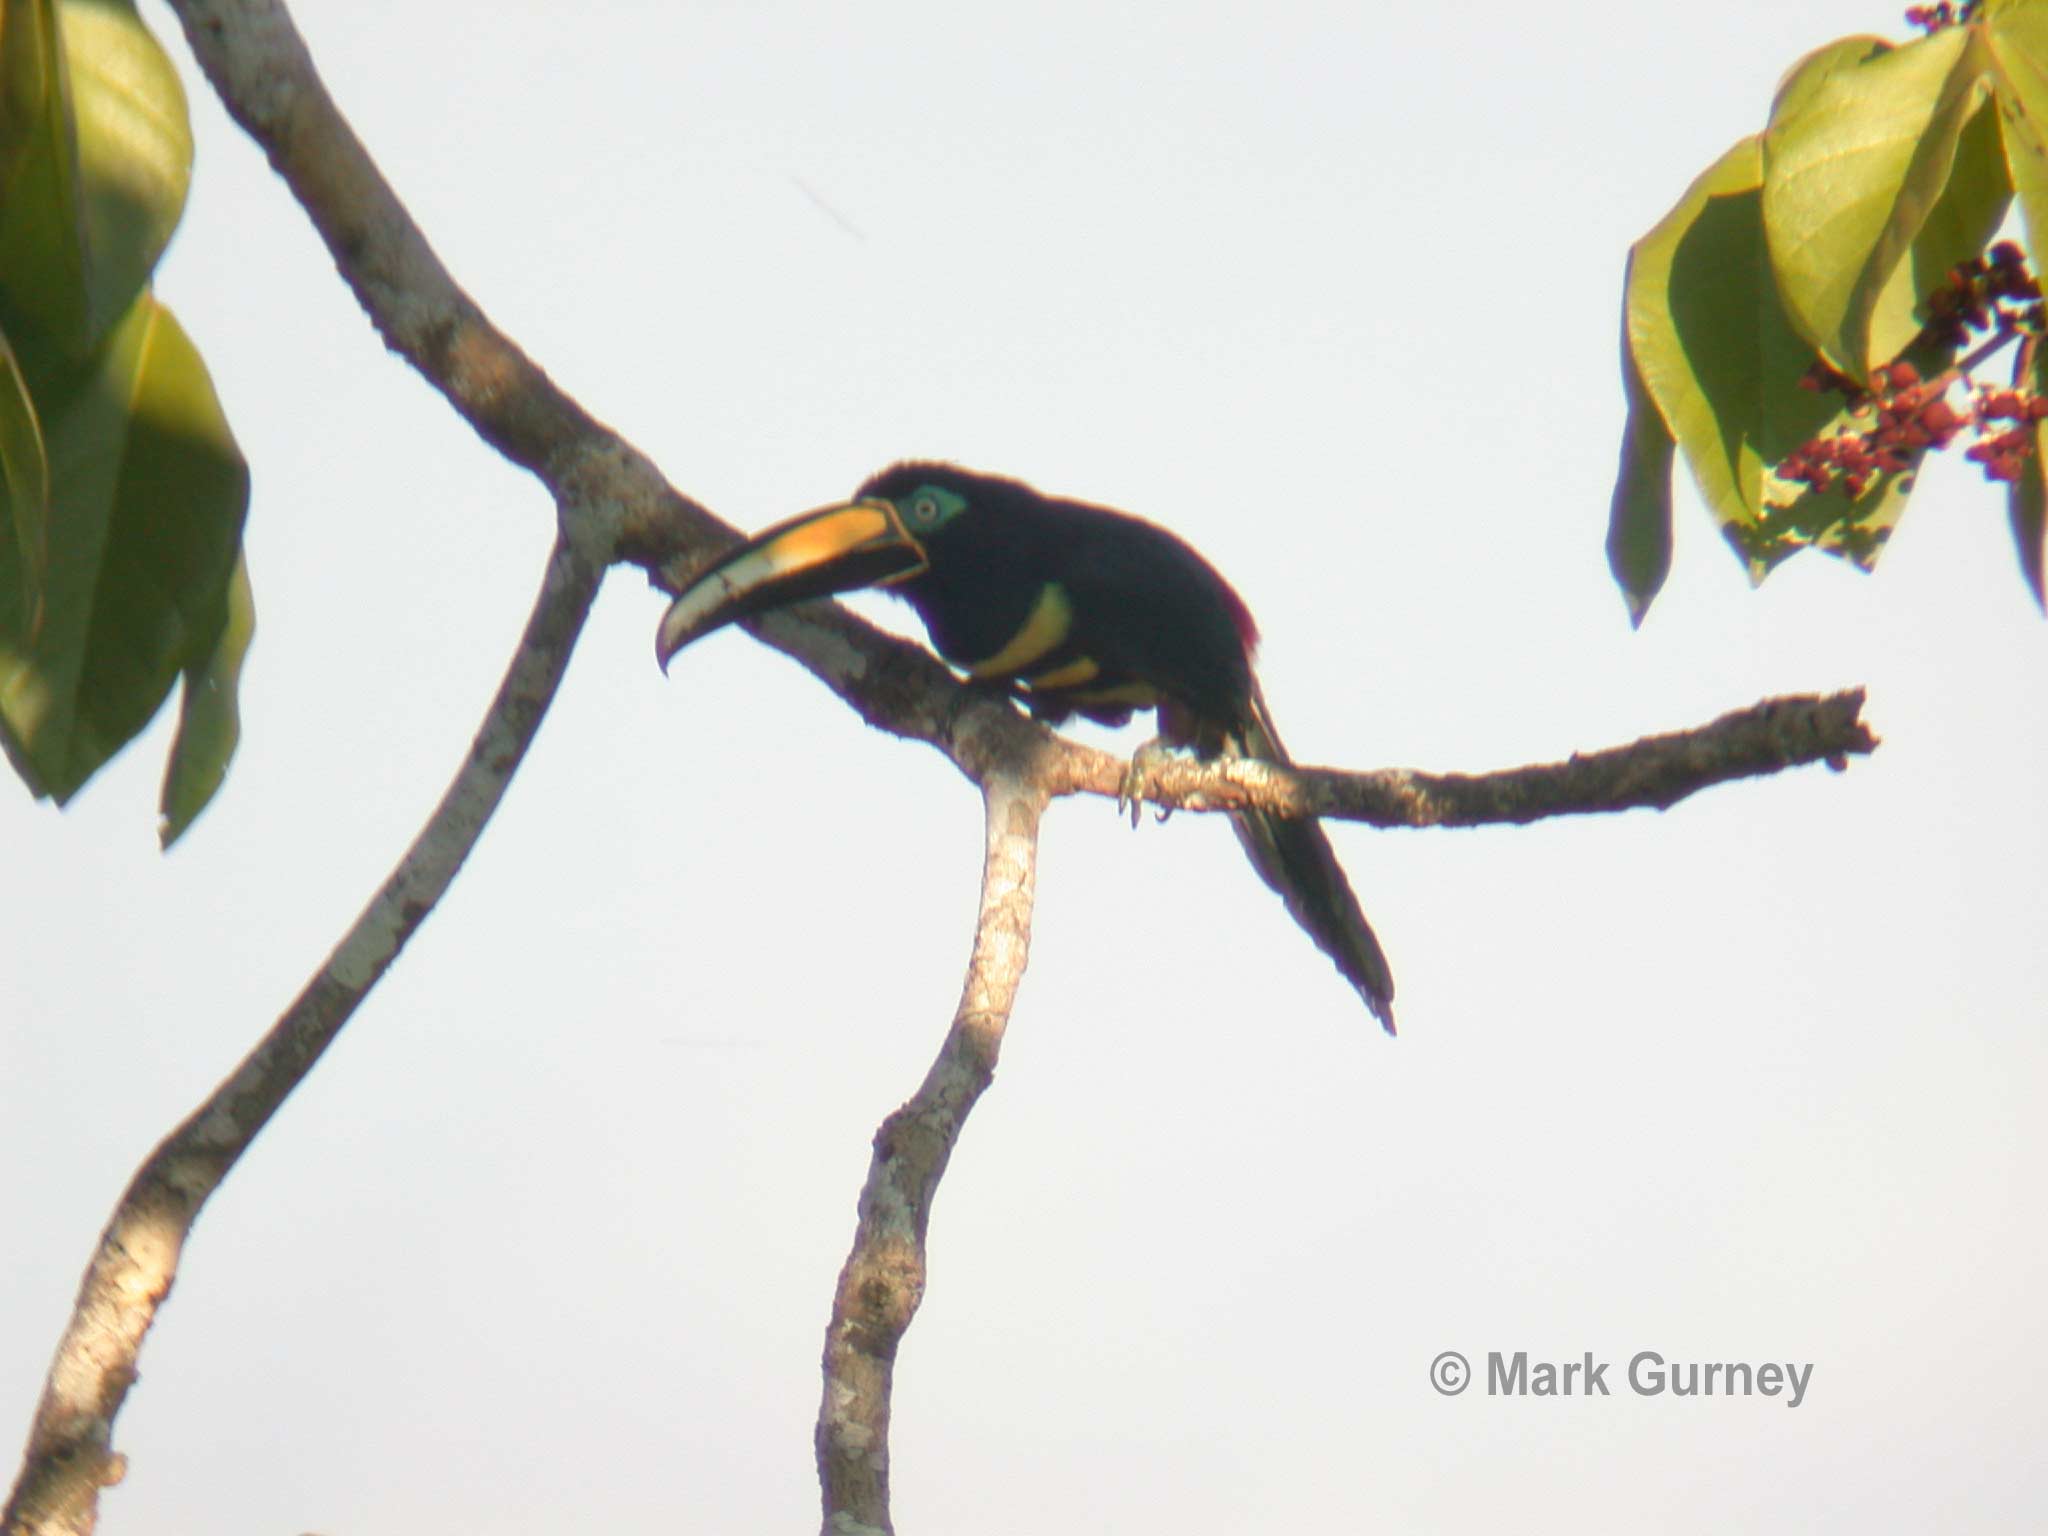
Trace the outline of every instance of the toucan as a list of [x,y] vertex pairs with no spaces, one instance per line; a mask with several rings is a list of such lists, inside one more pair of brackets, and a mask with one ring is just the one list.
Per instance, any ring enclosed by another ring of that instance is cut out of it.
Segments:
[[[675,599],[659,625],[656,648],[663,669],[680,648],[726,623],[810,598],[878,585],[911,603],[940,656],[974,682],[1002,689],[1050,724],[1076,715],[1114,727],[1144,708],[1156,711],[1160,735],[1135,757],[1128,785],[1141,794],[1146,754],[1168,747],[1289,764],[1252,667],[1259,630],[1239,595],[1201,555],[1167,529],[1111,508],[1044,495],[1022,482],[928,460],[899,463],[868,479],[853,497],[772,526],[713,565]],[[1249,860],[1391,1034],[1393,983],[1384,954],[1319,823],[1248,809],[1232,817]]]

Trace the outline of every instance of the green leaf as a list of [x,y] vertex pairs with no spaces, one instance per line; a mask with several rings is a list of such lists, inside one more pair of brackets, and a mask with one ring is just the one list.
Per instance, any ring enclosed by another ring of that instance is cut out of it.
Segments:
[[[1821,492],[1767,473],[1764,484],[1765,514],[1751,525],[1723,530],[1749,563],[1754,580],[1802,549],[1814,548],[1850,561],[1866,572],[1873,569],[1904,513],[1926,453],[1925,449],[1909,454],[1905,470],[1877,476],[1861,496],[1851,500],[1840,486]],[[1826,417],[1805,434],[1807,438],[1863,433],[1874,423],[1866,407],[1851,408],[1839,395],[1811,396],[1808,408]],[[1945,373],[1956,360],[1958,347],[1919,338],[1896,359],[1911,364],[1924,380]]]
[[1804,111],[1822,85],[1836,72],[1857,67],[1870,59],[1892,51],[1896,45],[1886,38],[1870,34],[1860,34],[1837,39],[1812,51],[1795,63],[1782,79],[1773,97],[1769,120],[1789,119]]
[[2048,250],[2048,7],[2037,0],[2011,1],[1989,7],[1982,26],[1990,59],[2003,132],[2003,145],[2010,178],[2021,205],[2030,250],[2038,254]]
[[[1682,452],[1705,502],[1756,582],[1798,550],[1817,547],[1870,568],[1902,514],[1914,482],[1913,470],[1880,477],[1853,502],[1838,488],[1822,493],[1775,476],[1773,468],[1811,437],[1865,429],[1839,397],[1798,387],[1815,354],[1780,304],[1768,261],[1763,216],[1761,141],[1754,137],[1739,142],[1696,181],[1679,204],[1631,253],[1626,304],[1629,357]],[[1947,367],[1953,354],[1918,343],[1904,355],[1929,377]],[[1944,228],[1967,222],[1959,210]],[[1785,91],[1802,89],[1796,75]]]
[[1752,444],[1762,413],[1763,374],[1758,345],[1761,317],[1777,302],[1765,282],[1757,204],[1761,164],[1755,137],[1740,141],[1693,183],[1675,209],[1632,248],[1627,269],[1624,326],[1628,358],[1687,461],[1710,512],[1722,523],[1752,518],[1760,511],[1762,463]]
[[160,843],[167,850],[208,804],[225,779],[227,767],[238,745],[240,725],[238,691],[240,671],[255,631],[254,601],[245,560],[238,559],[226,590],[224,622],[214,652],[202,663],[184,669],[180,723],[168,760],[161,800]]
[[0,0],[0,327],[10,331],[16,349],[30,350],[37,338],[67,356],[90,352],[84,226],[76,141],[55,0]]
[[235,686],[253,612],[238,561],[248,476],[195,348],[146,286],[184,208],[193,153],[186,102],[171,62],[126,0],[0,0],[0,386],[0,474],[12,537],[0,539],[0,745],[33,790],[64,801],[153,716],[182,672],[185,710],[164,786],[165,843],[177,837],[217,789],[236,738]]
[[1625,311],[1621,354],[1628,411],[1616,483],[1611,502],[1607,551],[1610,568],[1623,593],[1632,626],[1639,627],[1668,576],[1672,557],[1671,482],[1675,443],[1643,381],[1629,345]]
[[1948,183],[1963,132],[1990,92],[1990,61],[1976,27],[1950,27],[1897,49],[1851,40],[1862,56],[1841,44],[1812,56],[1782,91],[1764,137],[1763,215],[1772,265],[1786,309],[1801,334],[1837,370],[1859,380],[1907,346],[1918,327],[1909,304],[1881,302]]
[[189,184],[192,144],[186,100],[171,61],[126,0],[0,0],[0,321],[21,349],[35,341],[72,365],[89,358],[143,290],[181,215]]
[[[1626,293],[1628,353],[1687,463],[1709,510],[1727,534],[1761,525],[1767,513],[1766,470],[1830,422],[1835,407],[1797,383],[1814,357],[1777,300],[1766,257],[1761,210],[1761,152],[1758,138],[1741,140],[1693,183],[1679,205],[1631,251]],[[1770,564],[1751,561],[1752,579],[1760,579]],[[1794,493],[1780,488],[1776,499],[1788,502]]]
[[128,0],[65,0],[61,13],[77,135],[89,277],[90,311],[97,336],[124,314],[145,287],[182,214],[189,188],[193,149],[187,101],[173,63]]
[[[2020,478],[2007,484],[2007,510],[2021,573],[2038,605],[2048,612],[2048,590],[2044,590],[2044,555],[2048,551],[2048,468],[2044,468],[2044,456],[2048,456],[2048,420],[2034,422],[2028,426],[2030,451],[2022,458]],[[2025,371],[2016,366],[2014,384],[2038,394],[2048,390],[2048,344],[2036,344],[2020,359]]]
[[2008,514],[2021,571],[2038,605],[2048,612],[2048,593],[2044,593],[2044,545],[2048,545],[2048,476],[2044,476],[2043,460],[2048,451],[2048,422],[2036,422],[2031,428],[2032,450],[2023,461],[2020,478],[2008,486]]
[[[1748,565],[1753,580],[1759,581],[1784,560],[1806,548],[1815,548],[1852,562],[1866,572],[1874,568],[1905,510],[1924,454],[1915,454],[1906,471],[1876,477],[1862,495],[1852,500],[1840,487],[1818,493],[1807,486],[1790,487],[1772,478],[1773,494],[1764,514],[1752,523],[1727,525],[1723,532]],[[1822,427],[1821,435],[1860,429],[1865,423],[1843,408]]]
[[[1874,316],[1873,334],[1915,337],[1927,319],[1924,302],[1929,293],[1948,284],[1950,272],[1961,262],[1982,256],[2005,219],[2013,196],[1996,111],[1988,98],[1978,105],[1959,135],[1947,184],[1912,244],[1908,259],[1900,264],[1885,287]],[[1889,362],[1893,354],[1881,354],[1876,361]]]
[[226,588],[237,563],[249,478],[200,357],[171,314],[145,293],[136,303],[86,373],[40,398],[54,494],[44,624],[32,636],[21,611],[12,542],[0,542],[0,658],[0,739],[35,791],[64,801],[155,714],[181,670],[209,665],[227,621]]
[[0,503],[4,503],[20,567],[23,622],[26,632],[33,634],[41,621],[42,587],[48,556],[49,468],[34,403],[5,333],[0,329]]

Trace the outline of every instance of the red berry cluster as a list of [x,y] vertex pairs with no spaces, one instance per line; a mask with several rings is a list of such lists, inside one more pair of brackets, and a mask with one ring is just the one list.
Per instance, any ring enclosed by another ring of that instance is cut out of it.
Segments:
[[1940,0],[1937,4],[1912,6],[1905,11],[1905,19],[1908,25],[1916,27],[1930,34],[1956,24],[1966,24],[1973,20],[1982,0],[1967,0],[1958,7],[1949,0]]
[[[2048,400],[2039,395],[2011,390],[1980,389],[1972,412],[1981,435],[1979,441],[1967,450],[1964,457],[1981,465],[1988,480],[2003,482],[2017,481],[2030,448],[2030,426],[2048,416]],[[1995,433],[1987,433],[1992,422],[2009,421],[2015,425]]]
[[1967,423],[1944,399],[1952,376],[1923,382],[1912,363],[1898,362],[1879,370],[1867,392],[1823,363],[1814,365],[1800,381],[1802,387],[1817,390],[1836,389],[1848,396],[1851,412],[1860,416],[1874,414],[1874,424],[1864,431],[1816,437],[1799,446],[1777,468],[1778,476],[1823,494],[1838,483],[1850,501],[1861,497],[1877,475],[1907,472],[1927,448],[1944,448]]
[[1926,302],[1928,321],[1923,336],[1934,344],[1958,350],[1969,341],[1971,332],[1996,330],[2001,336],[2024,328],[2038,333],[2042,326],[2042,293],[2038,282],[2027,268],[2025,254],[2010,241],[1995,244],[1987,258],[1972,258],[1949,270],[1948,283],[1929,294]]

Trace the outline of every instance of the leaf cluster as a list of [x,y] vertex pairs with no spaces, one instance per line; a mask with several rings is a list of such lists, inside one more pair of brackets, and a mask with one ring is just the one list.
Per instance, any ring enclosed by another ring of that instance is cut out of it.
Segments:
[[182,713],[161,796],[163,841],[174,841],[218,788],[237,740],[236,679],[253,631],[253,608],[240,545],[250,481],[203,362],[189,337],[151,291],[150,277],[183,211],[194,152],[185,99],[171,62],[126,0],[0,0],[0,746],[33,792],[63,802],[150,720],[182,676]]
[[[1608,560],[1638,624],[1669,572],[1671,472],[1680,450],[1704,501],[1755,582],[1796,551],[1815,546],[1870,568],[1902,515],[1929,442],[1879,460],[1880,473],[1821,480],[1783,468],[1811,466],[1814,445],[1865,435],[1871,397],[1900,364],[1913,379],[1961,378],[1997,348],[1962,357],[1970,336],[1940,307],[1962,272],[1980,263],[2017,199],[2030,251],[2048,250],[2048,0],[1993,0],[1953,16],[1917,18],[1928,35],[1901,46],[1877,37],[1844,38],[1808,54],[1781,82],[1764,131],[1741,139],[1697,178],[1669,214],[1630,249],[1623,310],[1623,373],[1629,413],[1610,518]],[[2043,423],[2035,422],[2026,467],[2005,485],[2023,570],[2041,600]],[[2042,389],[2043,348],[2020,346],[2015,387]],[[1800,387],[1815,366],[1860,388],[1828,392]]]

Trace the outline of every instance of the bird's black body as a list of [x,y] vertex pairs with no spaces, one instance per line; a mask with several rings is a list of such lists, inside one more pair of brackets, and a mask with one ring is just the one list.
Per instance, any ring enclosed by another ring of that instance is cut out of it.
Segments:
[[[771,528],[701,579],[672,606],[656,645],[664,663],[682,644],[731,619],[806,597],[881,581],[916,608],[939,654],[974,680],[1012,690],[1036,715],[1056,721],[1074,714],[1119,725],[1139,709],[1157,709],[1163,739],[1206,756],[1241,756],[1288,764],[1252,669],[1258,631],[1244,603],[1214,568],[1177,536],[1148,522],[1104,507],[1044,496],[1023,483],[933,462],[907,462],[871,477],[853,500]],[[1253,864],[1389,1030],[1393,987],[1386,961],[1320,825],[1253,810],[1234,815],[1237,833]]]
[[[1106,724],[1123,724],[1136,711],[1170,699],[1204,722],[1228,730],[1249,726],[1254,687],[1250,657],[1259,635],[1248,611],[1233,589],[1198,553],[1169,531],[1112,509],[1042,495],[1021,482],[915,461],[885,471],[864,483],[858,497],[901,502],[929,483],[959,488],[970,510],[933,537],[930,569],[894,587],[919,613],[940,656],[984,680],[1014,683],[1033,712],[1056,723],[1074,712]],[[1042,653],[994,671],[984,670],[1021,634],[1051,585],[1065,593],[1071,617]],[[1083,660],[1096,669],[1086,679],[1060,684]]]

